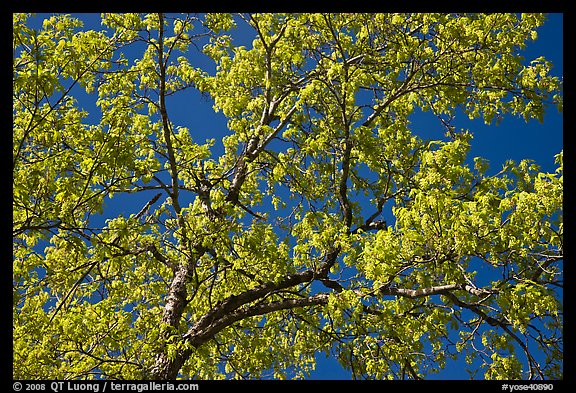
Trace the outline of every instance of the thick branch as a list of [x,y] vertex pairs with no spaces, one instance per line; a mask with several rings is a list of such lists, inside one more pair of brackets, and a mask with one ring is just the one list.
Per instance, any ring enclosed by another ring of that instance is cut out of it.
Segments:
[[[277,310],[321,304],[327,301],[327,295],[318,295],[307,298],[295,299],[286,299],[275,302],[257,304],[243,308],[242,307],[252,302],[264,299],[273,293],[321,278],[326,277],[330,269],[334,264],[341,249],[337,248],[328,253],[318,271],[308,270],[286,276],[281,282],[275,282],[271,281],[237,295],[233,295],[218,303],[202,317],[183,335],[183,339],[188,340],[194,347],[198,347],[212,338],[220,331],[237,321],[256,315],[260,315]],[[192,350],[183,350],[170,360],[164,356],[158,358],[155,367],[152,371],[152,377],[156,379],[175,379],[182,366],[191,354]],[[179,278],[175,277],[173,284],[179,282]],[[174,293],[171,287],[170,294]]]
[[290,275],[280,282],[267,282],[255,288],[242,293],[238,295],[233,295],[220,302],[192,326],[186,334],[187,337],[199,337],[194,339],[194,341],[199,340],[206,335],[206,329],[216,321],[221,319],[235,311],[240,307],[246,304],[265,297],[273,292],[292,287],[299,284],[313,280],[315,273],[311,270],[307,270],[303,272]]
[[317,278],[322,278],[326,276],[330,268],[335,262],[339,249],[336,249],[326,255],[325,261],[317,272],[313,270],[308,270],[286,276],[281,282],[267,282],[259,286],[238,295],[233,295],[220,302],[206,314],[187,332],[186,336],[193,336],[201,332],[216,320],[220,319],[225,315],[231,313],[244,305],[265,297],[272,293],[304,283],[309,282]]
[[[215,321],[206,328],[204,334],[191,337],[187,333],[183,338],[189,340],[193,347],[198,347],[215,336],[221,330],[237,321],[250,317],[258,315],[263,315],[272,312],[281,310],[327,304],[329,294],[318,294],[310,297],[291,299],[286,299],[278,301],[256,305],[230,313]],[[177,355],[167,366],[164,373],[152,375],[153,377],[161,379],[175,379],[180,369],[193,352],[193,348],[188,348]]]
[[[242,308],[225,315],[221,319],[216,320],[204,329],[203,334],[190,337],[190,342],[196,347],[202,344],[224,328],[238,321],[254,316],[267,314],[275,311],[325,304],[327,304],[329,295],[325,293],[321,293],[310,297],[286,299],[268,303],[257,304],[246,308]],[[187,334],[185,337],[188,338]]]

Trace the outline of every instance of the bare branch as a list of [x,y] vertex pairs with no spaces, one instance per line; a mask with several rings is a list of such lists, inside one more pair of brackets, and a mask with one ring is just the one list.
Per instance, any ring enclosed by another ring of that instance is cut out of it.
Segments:
[[382,286],[379,292],[383,295],[393,295],[412,298],[416,298],[430,296],[439,294],[444,295],[448,294],[456,290],[463,290],[477,296],[486,296],[484,295],[495,293],[495,291],[474,287],[468,284],[459,284],[450,284],[420,289],[416,290],[412,289],[397,288],[386,286]]

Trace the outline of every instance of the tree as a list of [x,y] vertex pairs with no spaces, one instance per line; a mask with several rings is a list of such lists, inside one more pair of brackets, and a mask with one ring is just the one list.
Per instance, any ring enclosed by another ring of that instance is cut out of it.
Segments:
[[[490,174],[487,159],[467,159],[474,134],[455,121],[455,114],[496,124],[506,115],[542,120],[547,106],[562,108],[561,79],[550,75],[551,64],[542,57],[525,64],[519,54],[546,18],[540,14],[274,14],[226,15],[102,14],[102,30],[82,29],[82,22],[69,15],[51,15],[38,30],[30,27],[28,14],[13,14],[13,378],[67,378],[303,378],[314,366],[316,352],[331,354],[357,378],[422,378],[443,368],[448,359],[464,354],[472,369],[487,378],[562,378],[562,151],[556,157],[557,171],[544,174],[533,161],[506,162],[500,171]],[[174,122],[173,97],[195,92],[227,118],[226,136],[206,139],[213,131]],[[416,108],[435,115],[447,134],[442,140],[424,140],[411,129],[409,118]],[[233,36],[237,23],[252,33],[251,47],[235,45]],[[118,198],[129,202],[130,214],[115,214],[111,207]],[[206,54],[214,65],[197,65]]]

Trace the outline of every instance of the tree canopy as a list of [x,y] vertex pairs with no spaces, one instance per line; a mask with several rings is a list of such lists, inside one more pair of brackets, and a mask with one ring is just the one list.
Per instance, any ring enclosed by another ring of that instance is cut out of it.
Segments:
[[[317,352],[334,356],[355,378],[419,379],[441,371],[449,361],[463,355],[476,379],[562,379],[563,187],[561,151],[556,157],[557,171],[547,174],[530,160],[510,161],[491,173],[487,159],[468,155],[475,133],[455,121],[456,114],[495,125],[507,115],[543,121],[547,107],[562,110],[562,79],[550,74],[551,63],[544,58],[525,59],[520,55],[546,17],[542,14],[261,14],[101,14],[102,29],[85,29],[81,20],[69,15],[46,16],[40,28],[31,28],[29,14],[13,14],[13,377],[19,379],[144,379],[305,378],[314,367]],[[211,100],[215,112],[227,117],[227,129],[217,131],[175,121],[175,98],[188,94],[190,108],[200,100]],[[409,120],[416,109],[432,114],[446,137],[430,141],[417,135]],[[250,45],[238,45],[233,36],[240,27],[252,37]],[[118,199],[127,204],[128,214],[114,212]]]

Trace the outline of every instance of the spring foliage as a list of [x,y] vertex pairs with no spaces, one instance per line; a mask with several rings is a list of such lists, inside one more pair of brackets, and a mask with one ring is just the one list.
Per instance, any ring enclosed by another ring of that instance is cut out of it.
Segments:
[[[355,378],[418,379],[442,370],[450,359],[465,358],[474,378],[562,378],[562,273],[563,243],[562,204],[562,152],[556,156],[557,171],[544,174],[533,161],[509,162],[492,171],[486,159],[468,156],[474,133],[455,121],[455,114],[495,125],[506,115],[543,121],[546,107],[562,108],[561,80],[550,74],[551,64],[543,58],[525,60],[519,55],[545,20],[544,14],[263,14],[239,15],[101,14],[101,30],[84,29],[82,21],[69,15],[46,16],[40,27],[32,28],[29,14],[13,14],[13,377],[18,379],[155,378],[305,378],[314,367],[318,352],[335,357]],[[216,113],[227,120],[225,131],[199,127],[194,119],[177,122],[174,97],[189,96],[188,108],[210,100]],[[446,138],[428,141],[418,136],[408,120],[417,108],[434,115]],[[251,39],[247,45],[238,45],[234,37],[240,27]]]

